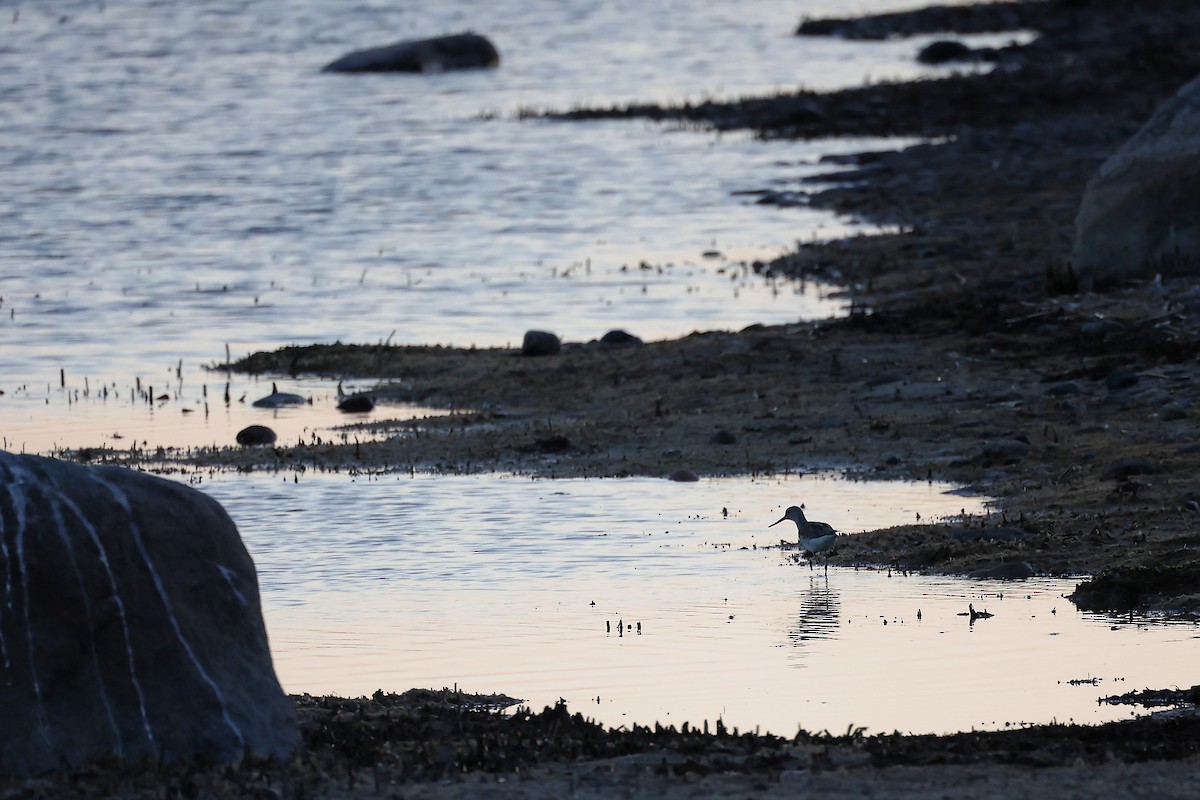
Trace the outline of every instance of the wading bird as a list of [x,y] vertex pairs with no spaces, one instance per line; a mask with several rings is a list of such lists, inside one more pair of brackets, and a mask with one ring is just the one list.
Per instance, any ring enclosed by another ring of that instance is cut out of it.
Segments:
[[[772,527],[787,520],[791,520],[796,524],[798,531],[799,544],[809,557],[810,570],[812,568],[813,556],[827,552],[835,547],[839,534],[829,525],[823,522],[809,521],[806,517],[802,508],[798,506],[792,506],[787,509],[783,517],[768,527]],[[825,567],[827,573],[828,564],[826,560]]]

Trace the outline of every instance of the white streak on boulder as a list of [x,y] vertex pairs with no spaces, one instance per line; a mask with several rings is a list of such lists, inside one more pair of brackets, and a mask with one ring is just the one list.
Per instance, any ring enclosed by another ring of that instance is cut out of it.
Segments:
[[232,761],[249,752],[266,757],[288,757],[300,743],[293,708],[275,678],[262,619],[255,568],[232,521],[216,501],[182,484],[115,467],[86,467],[30,456],[0,453],[0,553],[4,594],[0,609],[0,709],[0,774],[28,776],[112,756],[130,759]]

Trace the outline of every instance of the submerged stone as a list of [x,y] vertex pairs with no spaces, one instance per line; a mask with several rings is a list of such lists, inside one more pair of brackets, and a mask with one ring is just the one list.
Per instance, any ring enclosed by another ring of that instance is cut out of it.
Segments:
[[4,565],[0,626],[0,775],[30,776],[106,758],[171,762],[187,759],[220,763],[236,761],[247,753],[284,759],[300,745],[294,710],[275,677],[261,611],[255,567],[231,519],[216,501],[183,484],[117,467],[91,467],[0,452],[0,561]]

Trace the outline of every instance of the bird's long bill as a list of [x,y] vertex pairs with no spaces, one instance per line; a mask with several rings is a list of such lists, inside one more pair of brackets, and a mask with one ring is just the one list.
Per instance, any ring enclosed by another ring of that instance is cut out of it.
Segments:
[[785,515],[784,517],[768,526],[768,527],[772,527],[788,519],[789,518]]

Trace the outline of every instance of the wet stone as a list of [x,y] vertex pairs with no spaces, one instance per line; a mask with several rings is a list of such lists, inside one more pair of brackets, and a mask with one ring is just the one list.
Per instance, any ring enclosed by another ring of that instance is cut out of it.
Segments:
[[252,405],[259,408],[279,408],[294,405],[304,405],[307,401],[303,396],[293,393],[279,392],[276,384],[272,382],[272,390],[271,394],[253,402]]
[[352,52],[327,65],[323,71],[345,73],[382,72],[437,73],[453,70],[494,68],[499,65],[500,57],[493,43],[485,37],[471,32],[416,40],[406,40],[389,45]]
[[240,430],[236,436],[236,440],[239,445],[248,446],[254,446],[273,445],[277,440],[277,435],[271,428],[261,425],[252,425]]

